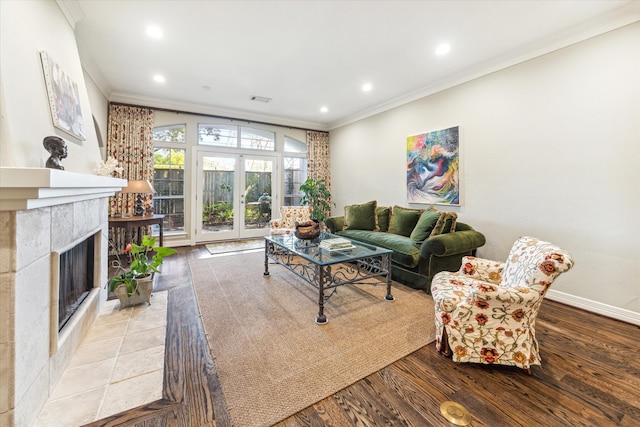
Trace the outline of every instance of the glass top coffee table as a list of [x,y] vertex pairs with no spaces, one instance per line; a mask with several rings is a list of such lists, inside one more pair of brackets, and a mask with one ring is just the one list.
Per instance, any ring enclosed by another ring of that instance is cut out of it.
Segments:
[[[323,241],[334,242],[336,238],[344,239],[340,236],[322,232],[319,238],[309,241],[299,239],[292,234],[265,236],[265,268],[264,275],[269,275],[269,259],[283,266],[304,280],[318,289],[318,305],[319,311],[315,322],[322,325],[328,322],[324,312],[324,304],[335,292],[337,287],[356,283],[378,285],[386,282],[386,291],[385,300],[393,302],[394,298],[391,293],[391,250],[345,238],[352,245],[345,249],[329,250],[324,247]],[[383,283],[377,278],[383,278]]]

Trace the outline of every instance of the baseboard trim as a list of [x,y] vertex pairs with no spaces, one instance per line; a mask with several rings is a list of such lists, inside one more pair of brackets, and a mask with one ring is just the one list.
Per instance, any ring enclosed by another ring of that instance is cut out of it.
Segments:
[[550,289],[546,295],[548,299],[575,307],[583,309],[587,311],[599,314],[625,322],[640,326],[640,313],[587,299],[569,294]]

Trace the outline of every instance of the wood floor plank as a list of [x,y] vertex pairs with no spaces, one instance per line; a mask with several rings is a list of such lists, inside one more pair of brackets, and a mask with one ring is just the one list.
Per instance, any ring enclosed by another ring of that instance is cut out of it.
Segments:
[[368,393],[363,388],[362,382],[357,382],[351,386],[337,393],[336,399],[351,421],[353,425],[374,426],[389,425],[380,413],[376,407],[372,405],[369,399],[367,399]]
[[[433,343],[424,347],[374,374],[278,423],[278,427],[326,426],[452,426],[440,413],[440,404],[448,399],[462,404],[472,415],[471,427],[488,426],[636,426],[640,425],[640,328],[553,301],[545,300],[538,315],[537,334],[543,359],[543,367],[533,367],[531,377],[518,368],[455,363],[436,352]],[[89,426],[184,427],[230,427],[231,423],[199,316],[188,265],[188,260],[212,257],[203,245],[179,248],[177,255],[166,259],[157,289],[169,291],[168,317],[163,400],[95,422]]]
[[181,404],[164,400],[160,400],[117,414],[85,425],[85,427],[117,427],[139,426],[152,425],[159,422],[164,423],[164,425],[171,426],[174,420],[178,418],[177,414],[183,409]]
[[400,424],[421,427],[424,423],[424,415],[415,407],[411,401],[405,398],[404,388],[410,385],[408,382],[391,381],[392,376],[388,374],[391,369],[386,368],[376,373],[371,375],[363,380],[369,387],[370,396],[375,397],[378,406],[385,406],[389,412]]
[[[381,377],[405,400],[417,411],[421,414],[424,420],[428,420],[433,426],[450,426],[451,424],[441,415],[440,406],[443,402],[452,401],[461,404],[469,409],[469,402],[465,396],[474,396],[465,390],[459,392],[446,387],[446,393],[440,389],[439,384],[445,384],[449,376],[445,374],[434,383],[429,381],[425,382],[420,374],[412,374],[411,364],[405,358],[393,364],[386,369],[380,372]],[[471,406],[472,426],[497,425],[506,425],[513,424],[511,419],[485,402],[483,402],[475,407]],[[430,356],[438,358],[443,358],[438,354]],[[420,352],[427,351],[425,346]]]
[[620,369],[597,360],[595,361],[585,358],[583,354],[570,351],[563,353],[552,353],[548,354],[547,359],[549,366],[547,370],[549,375],[553,375],[562,365],[563,371],[557,375],[571,375],[575,378],[587,383],[592,387],[598,390],[598,394],[603,396],[608,395],[615,399],[623,399],[631,395],[640,396],[640,382],[639,384],[640,371],[634,371],[630,372],[626,369]]
[[320,425],[328,427],[339,427],[352,425],[347,415],[342,409],[333,395],[317,403],[308,409],[316,411],[321,421]]
[[640,326],[634,325],[600,315],[591,313],[585,317],[585,311],[577,308],[568,306],[552,301],[543,301],[536,323],[545,322],[556,325],[557,331],[570,330],[580,337],[589,337],[592,344],[598,346],[616,348],[632,352],[638,352],[637,338],[640,334]]
[[316,411],[311,407],[301,411],[294,415],[274,425],[277,427],[311,427],[323,425],[322,419]]

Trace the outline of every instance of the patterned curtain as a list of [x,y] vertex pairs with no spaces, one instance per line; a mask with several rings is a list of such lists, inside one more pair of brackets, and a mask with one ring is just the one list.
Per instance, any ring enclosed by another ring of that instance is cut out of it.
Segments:
[[[118,162],[118,166],[124,168],[121,177],[128,180],[147,180],[152,184],[153,178],[153,110],[147,108],[110,104],[107,137],[107,157],[114,157]],[[137,195],[118,193],[110,198],[109,215],[120,214],[133,214]],[[151,212],[153,204],[153,196],[149,194],[141,194],[146,213]],[[123,236],[119,236],[120,233],[115,233],[111,238],[118,248],[122,244]]]
[[[331,192],[331,183],[329,159],[329,134],[325,132],[307,131],[307,149],[308,171],[308,177],[319,180],[324,178],[327,189]],[[330,215],[330,211],[325,214]]]
[[307,156],[308,162],[308,177],[316,179],[324,179],[329,190],[331,186],[329,158],[329,134],[324,132],[307,131],[307,144],[308,152]]

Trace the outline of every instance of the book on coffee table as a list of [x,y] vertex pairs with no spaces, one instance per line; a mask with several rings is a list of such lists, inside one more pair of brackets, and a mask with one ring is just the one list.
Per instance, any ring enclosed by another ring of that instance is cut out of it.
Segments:
[[319,248],[328,251],[346,250],[355,248],[355,247],[350,240],[342,238],[331,238],[320,241]]

